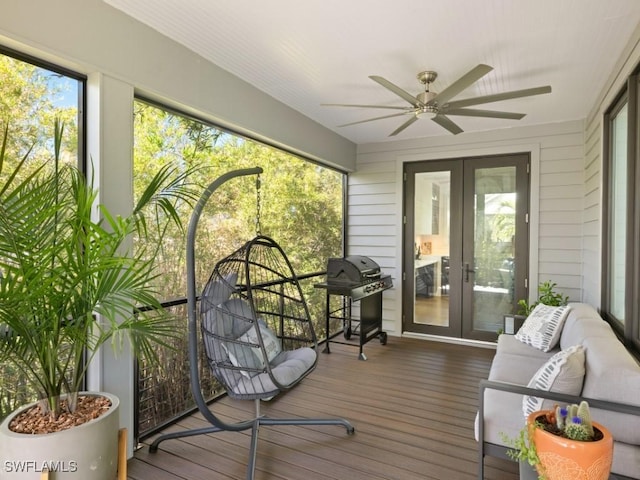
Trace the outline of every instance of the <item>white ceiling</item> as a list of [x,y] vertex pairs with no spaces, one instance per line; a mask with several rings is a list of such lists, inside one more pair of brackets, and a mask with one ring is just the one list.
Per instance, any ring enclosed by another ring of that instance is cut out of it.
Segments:
[[640,2],[634,0],[190,0],[104,0],[109,4],[155,29],[312,119],[356,143],[363,143],[451,134],[427,118],[423,118],[395,137],[387,136],[407,118],[398,117],[345,127],[338,125],[396,112],[390,110],[326,107],[321,103],[347,103],[408,106],[403,100],[367,77],[371,75],[380,75],[412,94],[418,94],[423,88],[416,78],[417,72],[434,69],[439,75],[430,90],[439,92],[481,62],[495,69],[453,99],[458,99],[546,85],[552,85],[553,93],[477,106],[486,109],[526,113],[522,121],[486,118],[450,117],[467,132],[497,129],[585,118],[640,21]]

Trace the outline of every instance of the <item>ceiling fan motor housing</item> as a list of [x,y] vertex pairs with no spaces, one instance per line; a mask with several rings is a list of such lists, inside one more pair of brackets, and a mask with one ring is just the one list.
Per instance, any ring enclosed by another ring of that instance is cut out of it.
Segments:
[[425,92],[420,93],[415,97],[425,106],[421,108],[419,113],[438,113],[438,104],[434,102],[432,105],[428,103],[437,96],[436,92],[425,91]]

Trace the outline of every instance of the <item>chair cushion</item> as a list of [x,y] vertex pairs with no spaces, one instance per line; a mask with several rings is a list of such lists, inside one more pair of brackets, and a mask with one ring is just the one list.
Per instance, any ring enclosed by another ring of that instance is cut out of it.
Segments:
[[228,300],[233,292],[237,281],[237,273],[234,272],[229,274],[223,279],[219,279],[215,281],[207,283],[202,293],[202,297],[203,301],[206,301],[213,305],[219,305]]
[[[294,383],[315,365],[317,354],[314,349],[308,347],[304,347],[290,351],[283,351],[273,360],[272,364],[271,372],[278,383],[284,386],[288,386]],[[279,389],[273,382],[268,373],[262,373],[251,377],[241,377],[231,388],[230,395],[240,397],[246,395],[259,395],[266,398],[274,395],[278,393]]]
[[[576,395],[581,394],[585,372],[585,351],[583,346],[576,345],[555,354],[536,372],[528,383],[527,387],[547,391]],[[551,408],[555,402],[538,397],[525,395],[522,402],[522,407],[525,419],[531,413],[538,410]]]
[[564,322],[569,312],[569,306],[552,307],[542,304],[538,304],[527,318],[522,326],[518,331],[515,336],[517,340],[546,352],[554,348],[559,341]]

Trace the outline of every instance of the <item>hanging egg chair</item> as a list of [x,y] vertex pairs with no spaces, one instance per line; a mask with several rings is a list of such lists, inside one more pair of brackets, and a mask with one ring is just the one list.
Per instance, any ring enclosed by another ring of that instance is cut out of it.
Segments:
[[[340,418],[271,418],[260,414],[260,401],[270,399],[282,392],[292,388],[313,371],[317,363],[317,340],[307,305],[296,275],[284,251],[274,240],[260,234],[258,221],[257,236],[217,263],[201,294],[199,309],[195,283],[195,236],[200,216],[211,195],[225,182],[239,176],[257,175],[258,220],[260,206],[259,181],[260,167],[229,172],[212,182],[199,199],[190,220],[187,238],[187,293],[191,390],[198,409],[211,426],[197,429],[168,433],[160,436],[150,445],[150,452],[156,452],[160,443],[166,440],[222,431],[252,430],[246,479],[254,479],[259,427],[263,425],[336,425],[344,427],[350,435],[355,429],[347,420]],[[208,364],[214,376],[224,386],[230,398],[255,401],[255,414],[252,418],[234,423],[224,421],[214,414],[203,397],[198,366],[200,355],[198,329],[202,332],[202,341]]]
[[257,236],[217,264],[203,291],[200,305],[201,325],[206,355],[213,373],[224,385],[229,395],[238,399],[269,398],[284,390],[290,389],[312,371],[317,362],[316,347],[317,341],[307,306],[296,276],[282,248],[271,237]]

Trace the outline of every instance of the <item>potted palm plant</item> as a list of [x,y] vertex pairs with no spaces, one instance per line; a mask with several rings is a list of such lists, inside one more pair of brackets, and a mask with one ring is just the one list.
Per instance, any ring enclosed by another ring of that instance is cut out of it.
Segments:
[[[178,172],[169,167],[162,168],[151,182],[129,216],[117,217],[96,203],[97,193],[79,170],[60,161],[60,143],[64,126],[56,121],[53,159],[35,166],[29,162],[29,153],[22,159],[10,158],[6,150],[8,128],[4,130],[0,151],[0,362],[20,372],[41,400],[12,412],[0,425],[1,479],[33,478],[34,472],[46,469],[56,472],[56,478],[113,479],[115,474],[118,425],[118,398],[105,392],[81,393],[89,363],[103,345],[112,343],[118,348],[127,339],[135,354],[153,358],[155,344],[164,344],[175,335],[175,320],[160,307],[152,281],[158,276],[153,260],[161,245],[143,241],[134,253],[127,249],[128,239],[135,234],[143,238],[153,227],[142,212],[153,207],[155,219],[181,222],[175,208],[178,202],[190,202],[195,198],[187,182],[190,171]],[[152,314],[134,313],[138,305],[150,305],[157,310]],[[103,423],[108,432],[97,431],[92,438],[83,437]]]

